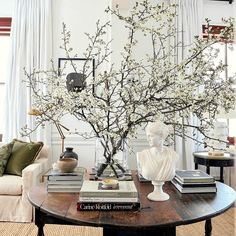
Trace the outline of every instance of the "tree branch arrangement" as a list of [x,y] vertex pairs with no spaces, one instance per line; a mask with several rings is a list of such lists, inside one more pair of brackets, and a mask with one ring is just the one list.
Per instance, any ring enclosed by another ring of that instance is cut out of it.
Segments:
[[[124,16],[120,13],[118,5],[115,9],[106,8],[106,13],[118,18],[124,25],[128,33],[127,40],[121,53],[121,59],[116,65],[112,64],[107,70],[101,70],[102,65],[110,60],[112,41],[103,40],[108,28],[113,26],[110,21],[102,25],[99,20],[96,24],[96,30],[94,35],[86,34],[88,41],[88,46],[83,55],[86,59],[95,58],[96,62],[96,70],[100,71],[92,81],[88,79],[91,72],[90,64],[85,61],[82,72],[87,79],[85,88],[81,91],[67,91],[64,71],[58,74],[58,69],[54,67],[53,62],[51,71],[34,71],[26,74],[26,81],[31,89],[34,99],[34,107],[39,113],[36,117],[36,128],[46,122],[53,122],[60,123],[61,118],[66,114],[70,114],[80,121],[84,121],[90,125],[92,132],[80,134],[86,138],[96,137],[100,138],[104,148],[105,166],[117,164],[114,155],[122,149],[122,142],[128,138],[136,136],[137,129],[149,122],[158,119],[162,120],[165,124],[172,126],[175,134],[183,137],[195,139],[195,137],[189,134],[189,128],[193,132],[198,131],[207,139],[207,130],[211,127],[219,111],[223,109],[226,113],[235,107],[235,92],[233,88],[235,77],[224,78],[221,73],[227,68],[221,61],[216,65],[215,60],[219,52],[212,46],[220,40],[212,36],[208,20],[209,37],[205,39],[196,36],[194,43],[188,47],[188,56],[176,64],[176,53],[182,42],[176,42],[176,36],[178,32],[175,25],[176,13],[176,5],[152,4],[147,0],[136,3],[130,11],[128,16]],[[72,55],[73,50],[69,45],[71,34],[63,24],[62,39],[63,43],[62,47],[68,59],[78,55]],[[150,50],[140,58],[135,57],[135,52],[140,46],[137,35],[144,37]],[[220,36],[226,39],[232,38],[233,30],[233,19],[225,20],[225,27]],[[35,130],[25,127],[23,133],[29,135]],[[190,115],[198,120],[198,125],[191,123]],[[38,89],[43,85],[48,89]],[[95,92],[91,91],[94,85]],[[71,59],[71,64],[76,68]]]

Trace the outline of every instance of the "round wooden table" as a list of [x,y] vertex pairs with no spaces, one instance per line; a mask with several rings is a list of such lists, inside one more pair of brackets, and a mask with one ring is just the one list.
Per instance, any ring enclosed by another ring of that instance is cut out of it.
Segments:
[[46,184],[31,189],[28,196],[29,200],[35,208],[35,223],[38,228],[38,236],[44,236],[43,230],[44,224],[50,223],[59,224],[68,224],[99,227],[103,227],[103,235],[121,236],[130,235],[147,235],[151,236],[164,235],[172,236],[176,235],[176,226],[188,224],[206,220],[205,229],[206,235],[211,235],[211,218],[224,212],[232,206],[236,198],[235,191],[230,187],[217,181],[217,193],[189,194],[182,194],[169,182],[165,183],[164,189],[170,196],[169,200],[162,202],[153,202],[148,200],[146,196],[152,191],[152,186],[149,182],[140,183],[134,174],[134,181],[140,194],[141,207],[139,211],[81,211],[77,211],[76,206],[79,194],[73,193],[47,193]]
[[210,174],[210,167],[220,167],[220,182],[224,183],[224,179],[223,172],[224,174],[223,168],[226,167],[230,167],[234,166],[235,160],[235,156],[230,156],[230,154],[228,153],[224,153],[224,156],[214,156],[208,155],[208,152],[203,151],[201,152],[194,152],[193,155],[194,157],[195,169],[198,169],[198,165],[202,165],[206,166],[206,173],[209,174]]

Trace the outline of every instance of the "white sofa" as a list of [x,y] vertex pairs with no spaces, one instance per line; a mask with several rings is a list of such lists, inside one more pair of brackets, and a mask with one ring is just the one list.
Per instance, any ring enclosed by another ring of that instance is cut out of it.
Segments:
[[[27,195],[28,192],[31,187],[36,185],[42,180],[42,176],[48,169],[48,161],[49,147],[44,145],[38,156],[35,161],[35,162],[24,168],[22,172],[22,176],[11,175],[5,174],[0,178],[0,221],[25,222],[32,222],[33,218],[33,206],[29,203]],[[0,143],[0,147],[5,144]]]

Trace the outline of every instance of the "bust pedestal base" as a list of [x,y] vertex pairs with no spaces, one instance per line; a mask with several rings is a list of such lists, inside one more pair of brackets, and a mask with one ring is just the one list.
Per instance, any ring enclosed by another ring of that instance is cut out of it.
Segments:
[[150,200],[155,201],[165,201],[169,199],[169,195],[167,193],[163,192],[162,186],[164,185],[164,181],[152,181],[152,185],[154,186],[154,191],[148,194],[147,198]]

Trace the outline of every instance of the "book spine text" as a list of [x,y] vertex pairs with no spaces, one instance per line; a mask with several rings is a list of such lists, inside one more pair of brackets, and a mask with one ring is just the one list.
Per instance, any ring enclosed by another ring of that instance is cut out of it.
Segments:
[[77,205],[77,210],[80,211],[92,211],[96,210],[103,211],[123,211],[130,210],[134,211],[139,209],[140,208],[140,204],[139,202],[133,203],[99,203],[89,202],[91,203],[85,202],[87,203],[82,202],[78,202]]

